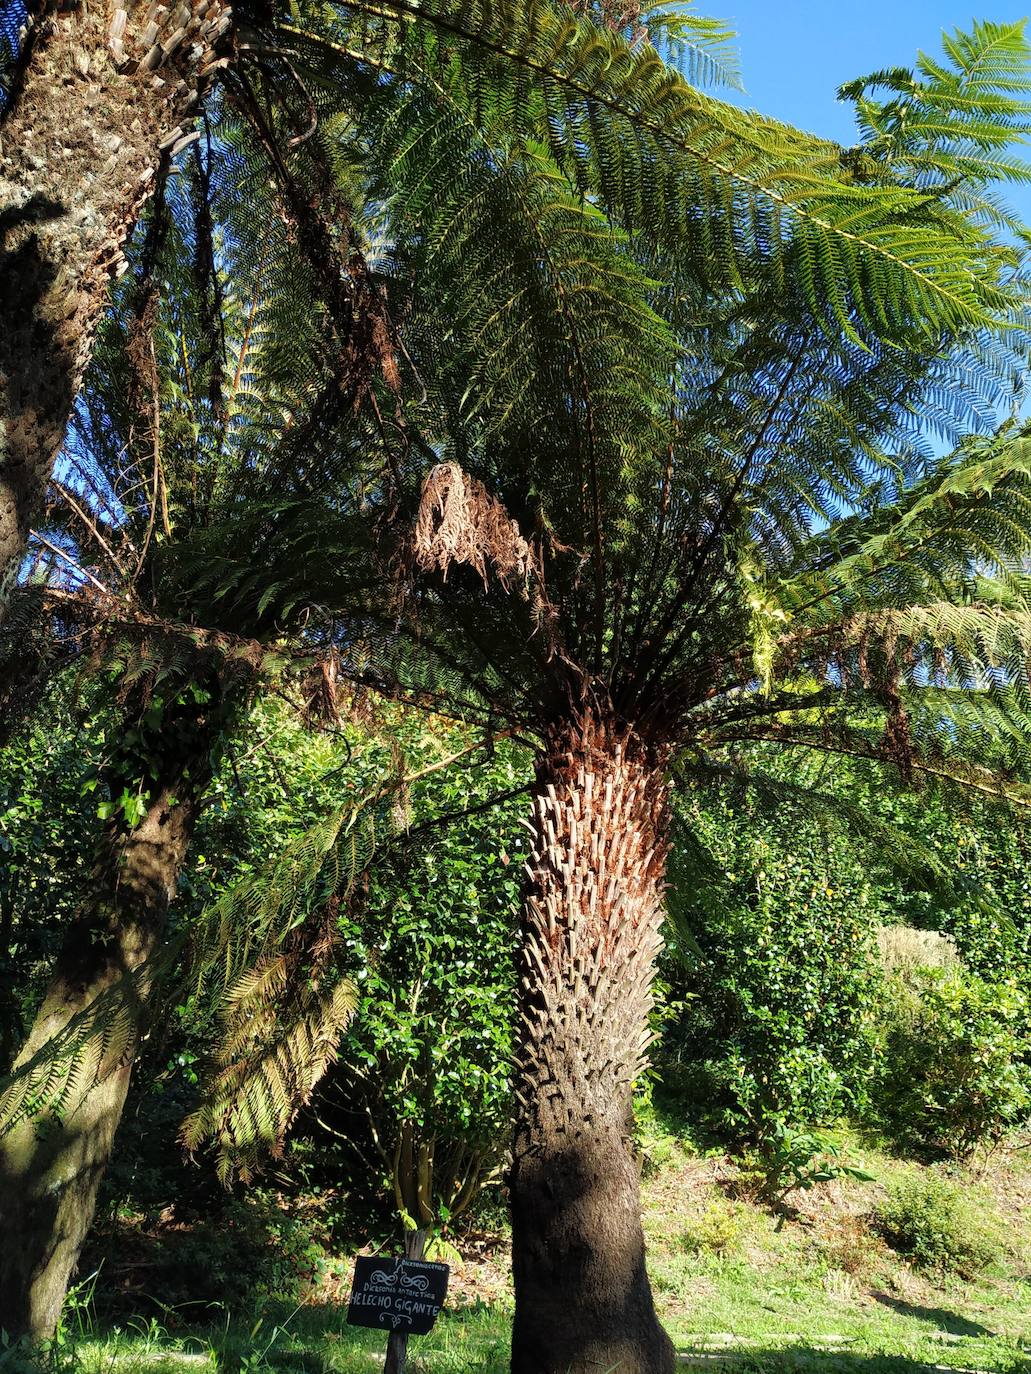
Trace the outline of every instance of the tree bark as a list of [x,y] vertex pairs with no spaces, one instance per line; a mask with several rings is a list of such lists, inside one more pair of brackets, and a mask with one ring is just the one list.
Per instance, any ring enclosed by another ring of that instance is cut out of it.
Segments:
[[[94,1214],[98,1187],[107,1166],[127,1093],[135,1051],[146,1024],[147,984],[132,976],[154,952],[165,930],[167,914],[211,772],[210,753],[218,731],[211,720],[200,720],[185,747],[170,750],[151,788],[151,801],[140,824],[128,831],[110,821],[99,844],[93,897],[67,933],[42,1004],[14,1069],[28,1062],[78,1014],[107,992],[118,1000],[122,1029],[82,1091],[75,1094],[66,1113],[42,1111],[0,1138],[0,1328],[13,1337],[45,1338],[55,1330],[71,1276]],[[173,739],[183,739],[181,715]]]
[[0,142],[0,620],[4,617],[30,531],[42,508],[47,482],[88,360],[111,278],[125,270],[124,245],[154,185],[160,162],[178,149],[212,65],[220,61],[231,23],[229,0],[168,0],[148,6],[136,0],[90,2],[56,11],[42,21],[13,106],[4,120]]
[[666,851],[666,796],[662,755],[630,731],[590,714],[557,728],[537,772],[523,915],[516,1068],[518,1113],[511,1180],[515,1298],[512,1363],[513,1374],[664,1374],[674,1368],[675,1352],[655,1313],[645,1266],[638,1169],[632,1146],[632,1086],[646,1055],[654,962],[661,945],[662,893]]

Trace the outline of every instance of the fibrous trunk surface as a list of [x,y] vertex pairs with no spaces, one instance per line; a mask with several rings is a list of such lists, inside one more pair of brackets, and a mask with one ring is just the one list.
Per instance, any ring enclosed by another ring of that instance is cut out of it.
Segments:
[[124,244],[154,186],[160,164],[184,142],[202,88],[228,38],[232,13],[226,0],[172,0],[142,5],[128,0],[102,1],[58,9],[41,21],[14,105],[3,122],[0,144],[0,618],[4,613],[30,529],[43,504],[46,484],[86,365],[111,278],[124,270]]
[[100,843],[93,898],[68,931],[42,1005],[14,1069],[28,1062],[78,1015],[106,994],[111,1002],[106,1042],[97,1038],[99,1062],[90,1068],[86,1090],[71,1093],[71,1109],[65,1113],[40,1112],[0,1138],[0,1328],[15,1336],[47,1337],[54,1331],[73,1270],[93,1218],[98,1188],[108,1162],[128,1089],[134,1055],[146,1020],[147,984],[138,974],[163,934],[169,908],[210,773],[211,731],[201,728],[188,752],[171,761],[153,789],[153,798],[141,823],[126,834],[111,826]]
[[674,1349],[656,1318],[645,1268],[638,1171],[632,1147],[632,1085],[646,1053],[654,962],[661,943],[666,797],[661,756],[630,730],[590,714],[554,730],[549,751],[538,769],[524,911],[517,1061],[519,1112],[511,1180],[516,1307],[512,1364],[514,1374],[661,1374],[674,1368]]

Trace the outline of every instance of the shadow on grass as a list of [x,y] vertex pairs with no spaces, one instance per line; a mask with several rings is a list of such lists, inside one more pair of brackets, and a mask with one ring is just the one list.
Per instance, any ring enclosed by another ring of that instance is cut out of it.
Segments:
[[[41,1366],[46,1374],[382,1374],[386,1343],[386,1333],[347,1326],[345,1304],[328,1303],[298,1308],[271,1301],[258,1310],[223,1315],[221,1322],[133,1320],[126,1324],[86,1323],[66,1332],[61,1348]],[[678,1351],[678,1367],[738,1374],[961,1374],[955,1366],[896,1355],[864,1354],[802,1346],[722,1350],[695,1348],[685,1344]],[[429,1335],[412,1339],[409,1368],[412,1374],[508,1374],[511,1314],[502,1308],[478,1304],[446,1312]],[[39,1374],[40,1364],[19,1358],[20,1351],[0,1349],[0,1374]],[[988,1362],[993,1374],[1029,1374],[1029,1359],[1014,1352],[1013,1358],[996,1356]],[[969,1365],[976,1361],[957,1359],[956,1364]]]
[[[682,1368],[725,1370],[734,1374],[931,1374],[972,1374],[968,1369],[892,1355],[864,1355],[812,1348],[783,1348],[768,1350],[706,1351],[688,1347],[678,1350],[678,1365]],[[1028,1374],[1028,1357],[1015,1355],[1010,1365],[994,1365],[995,1374]]]
[[945,1309],[924,1307],[901,1300],[884,1293],[873,1293],[872,1295],[878,1303],[888,1307],[902,1315],[913,1317],[935,1325],[938,1329],[946,1333],[958,1336],[992,1336],[996,1334],[983,1326]]

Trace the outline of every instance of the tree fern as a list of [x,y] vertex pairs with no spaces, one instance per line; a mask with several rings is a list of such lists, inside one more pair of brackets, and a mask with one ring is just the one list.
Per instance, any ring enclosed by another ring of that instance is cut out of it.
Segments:
[[[134,355],[126,314],[112,317],[105,401],[83,403],[83,431],[116,477],[98,485],[87,461],[64,489],[125,531],[129,555],[112,560],[64,496],[56,502],[44,570],[90,548],[83,574],[140,598],[158,619],[187,618],[263,643],[294,634],[308,651],[334,652],[341,676],[534,738],[539,748],[520,998],[521,1149],[516,1152],[517,1343],[539,1339],[525,1292],[563,1291],[562,1320],[548,1326],[549,1357],[572,1368],[622,1359],[606,1321],[632,1296],[647,1369],[671,1366],[649,1303],[622,1128],[646,1019],[658,927],[669,779],[716,786],[751,767],[762,790],[766,754],[857,757],[900,778],[1025,804],[1027,457],[1023,434],[997,421],[1020,397],[1027,352],[1021,258],[982,195],[1026,120],[1020,46],[984,81],[973,57],[950,80],[925,72],[942,123],[927,119],[904,157],[837,147],[720,103],[665,65],[623,14],[608,28],[539,1],[355,0],[309,8],[263,30],[263,62],[225,70],[209,114],[211,138],[169,188],[171,263],[150,355],[172,400],[166,457],[117,400]],[[347,996],[330,974],[292,1001],[281,1033],[267,1010],[295,984],[255,887],[211,919],[210,949],[225,950],[227,921],[250,962],[202,963],[199,992],[230,990],[224,1027],[234,1052],[189,1138],[214,1130],[246,1169],[251,1136],[274,1145],[311,1081],[295,1062],[300,1047],[317,1063]],[[544,1274],[533,1255],[595,1257],[595,1237],[548,1227],[556,1179],[573,1127],[589,1179],[617,1179],[620,1239],[591,1270],[618,1284],[620,1301],[597,1302],[600,1286],[561,1290],[581,1261]],[[266,888],[272,908],[286,917],[329,901],[339,832],[332,820]],[[233,188],[257,169],[260,214],[232,215]],[[218,221],[245,296],[231,291],[206,228]],[[265,185],[287,215],[264,239]],[[943,461],[929,451],[925,421],[956,447]],[[1014,103],[987,110],[986,81]],[[948,156],[957,176],[928,184]],[[990,48],[980,31],[954,48]],[[940,877],[915,853],[911,871]],[[241,398],[227,426],[224,395]]]

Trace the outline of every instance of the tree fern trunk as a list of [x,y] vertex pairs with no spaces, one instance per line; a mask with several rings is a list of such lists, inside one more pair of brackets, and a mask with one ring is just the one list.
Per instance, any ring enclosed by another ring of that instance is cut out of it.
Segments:
[[172,150],[191,114],[207,67],[225,41],[231,13],[227,0],[171,0],[151,6],[132,0],[93,0],[78,7],[56,8],[43,22],[0,139],[0,619],[4,614],[30,529],[39,514],[52,467],[90,351],[110,279],[124,270],[123,245],[153,187],[160,158]]
[[516,1309],[512,1358],[513,1374],[661,1374],[674,1368],[674,1349],[656,1318],[645,1268],[637,1167],[632,1148],[632,1084],[644,1056],[654,963],[660,944],[661,900],[665,855],[665,791],[660,758],[633,734],[590,716],[555,732],[548,754],[538,770],[525,902],[517,1055],[519,1109],[511,1182]]
[[165,929],[166,918],[209,776],[213,728],[200,724],[184,749],[166,762],[151,789],[152,800],[140,825],[127,832],[110,822],[99,846],[93,897],[67,933],[41,1007],[14,1067],[24,1064],[100,995],[112,990],[124,1020],[92,1083],[64,1116],[44,1111],[0,1138],[0,1326],[12,1336],[46,1337],[54,1331],[74,1267],[94,1215],[98,1187],[107,1165],[127,1093],[134,1055],[146,1012],[146,986],[127,978],[151,956]]

